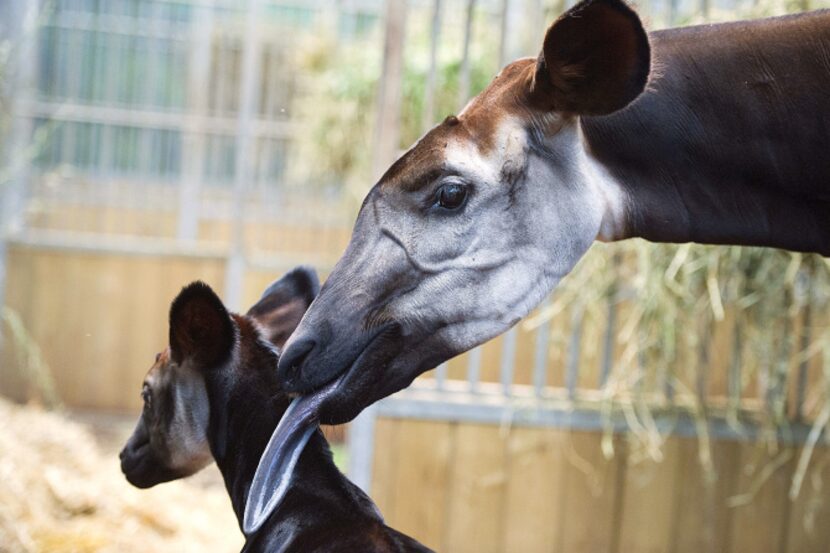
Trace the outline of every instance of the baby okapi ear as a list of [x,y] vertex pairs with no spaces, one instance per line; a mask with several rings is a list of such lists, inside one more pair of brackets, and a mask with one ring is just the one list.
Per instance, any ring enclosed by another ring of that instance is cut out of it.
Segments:
[[637,14],[621,0],[583,0],[558,18],[547,31],[542,51],[538,58],[530,98],[544,109],[575,113],[581,115],[604,115],[622,109],[640,95],[646,85],[650,69],[650,47],[646,33]]
[[207,284],[198,281],[190,284],[183,289],[172,303],[169,316],[169,338],[171,355],[174,362],[181,363],[188,359],[193,360],[197,368],[212,368],[221,364],[230,356],[235,340],[235,327],[230,315],[219,298]]
[[309,267],[299,266],[281,278],[273,282],[266,290],[259,301],[249,309],[247,315],[253,318],[265,328],[270,342],[281,348],[296,328],[311,303],[319,292],[319,281],[315,270]]

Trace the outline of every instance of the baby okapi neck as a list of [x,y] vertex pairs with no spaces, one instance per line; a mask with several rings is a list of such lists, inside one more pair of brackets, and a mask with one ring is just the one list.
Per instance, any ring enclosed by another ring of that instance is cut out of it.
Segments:
[[[246,375],[239,375],[240,382],[229,386],[226,378],[217,374],[206,379],[211,410],[208,441],[229,494],[236,517],[241,526],[248,493],[261,455],[290,402],[289,398],[264,382],[249,381]],[[259,533],[271,533],[265,530],[283,524],[293,524],[299,519],[308,520],[308,512],[327,513],[332,516],[382,522],[374,507],[366,509],[371,503],[361,491],[344,477],[334,463],[328,444],[321,431],[317,429],[307,444],[297,464],[291,484],[285,498],[272,517]]]

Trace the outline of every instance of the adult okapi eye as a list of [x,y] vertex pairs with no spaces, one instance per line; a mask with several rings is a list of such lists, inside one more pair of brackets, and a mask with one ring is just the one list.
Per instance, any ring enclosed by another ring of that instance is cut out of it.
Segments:
[[449,183],[441,186],[437,192],[437,204],[446,209],[453,210],[457,209],[462,206],[466,199],[467,195],[467,190],[464,185],[457,183]]

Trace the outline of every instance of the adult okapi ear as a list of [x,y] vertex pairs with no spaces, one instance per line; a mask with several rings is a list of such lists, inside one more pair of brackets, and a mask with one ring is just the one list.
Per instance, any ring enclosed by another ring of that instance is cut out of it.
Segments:
[[252,317],[264,328],[270,342],[281,348],[296,328],[311,303],[319,292],[319,281],[315,270],[309,267],[301,266],[294,269],[281,278],[273,282],[266,290],[259,301],[249,309],[247,316]]
[[196,281],[183,288],[171,305],[169,317],[169,340],[171,354],[173,361],[180,364],[186,360],[192,360],[198,368],[213,368],[224,362],[231,354],[236,338],[236,329],[230,315],[219,298],[208,285],[200,281]]
[[587,115],[604,115],[622,109],[640,95],[647,83],[650,69],[650,48],[647,35],[637,14],[621,0],[583,0],[558,18],[547,31],[542,50],[537,60],[536,70],[531,88],[531,100],[544,109]]

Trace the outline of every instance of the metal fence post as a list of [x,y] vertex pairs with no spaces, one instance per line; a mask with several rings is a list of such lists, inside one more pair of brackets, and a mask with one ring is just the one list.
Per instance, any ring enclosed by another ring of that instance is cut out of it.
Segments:
[[202,122],[208,106],[208,92],[210,81],[210,68],[212,52],[213,13],[214,9],[213,0],[195,7],[196,13],[192,23],[192,43],[189,58],[187,96],[186,104],[189,112],[186,119],[186,125],[183,130],[182,165],[179,200],[179,216],[177,234],[179,239],[192,241],[198,238],[200,202],[200,184],[203,177],[206,142]]
[[241,309],[244,275],[246,260],[245,212],[252,175],[252,157],[253,125],[258,93],[258,67],[261,45],[258,30],[259,5],[261,0],[248,0],[243,52],[237,127],[234,189],[230,251],[226,268],[224,296],[226,303],[233,309]]
[[[26,194],[30,179],[32,121],[24,113],[25,105],[33,96],[36,71],[36,42],[38,3],[26,0],[17,0],[0,7],[0,47],[6,41],[13,54],[9,59],[10,67],[0,67],[6,83],[0,83],[0,96],[10,107],[7,121],[0,120],[0,135],[3,147],[0,151],[0,219],[0,310],[5,306],[7,266],[7,240],[10,234],[21,232],[25,225]],[[3,335],[0,331],[0,352],[3,348]]]
[[385,15],[385,33],[383,63],[377,102],[378,107],[372,161],[372,179],[378,178],[395,159],[398,154],[400,131],[400,112],[402,93],[402,83],[404,66],[403,53],[407,4],[406,0],[388,0]]
[[350,479],[367,494],[371,494],[372,463],[373,465],[375,424],[377,416],[377,405],[372,405],[359,414],[350,425],[348,437],[349,459],[348,474]]

